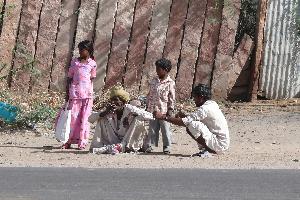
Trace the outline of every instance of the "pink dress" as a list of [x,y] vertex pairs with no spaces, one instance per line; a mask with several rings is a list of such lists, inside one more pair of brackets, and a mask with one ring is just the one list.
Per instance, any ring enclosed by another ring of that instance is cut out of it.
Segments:
[[69,107],[71,110],[71,130],[69,139],[68,144],[78,144],[79,148],[84,148],[88,144],[89,130],[90,129],[88,119],[90,115],[92,110],[93,100],[93,84],[91,78],[96,78],[96,68],[97,66],[95,61],[91,58],[85,63],[81,63],[79,59],[76,58],[72,60],[71,65],[68,72],[68,77],[72,79],[69,90]]

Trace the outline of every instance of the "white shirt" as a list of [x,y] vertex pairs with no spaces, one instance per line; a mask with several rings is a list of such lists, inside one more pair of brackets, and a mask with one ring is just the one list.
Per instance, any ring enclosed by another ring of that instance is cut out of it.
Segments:
[[[140,148],[142,144],[143,140],[143,136],[147,133],[147,129],[145,129],[145,125],[144,121],[150,120],[154,120],[153,114],[135,106],[129,104],[125,104],[123,114],[121,120],[118,120],[116,114],[109,114],[104,117],[100,117],[98,112],[93,112],[89,118],[89,122],[92,123],[97,122],[93,139],[91,144],[91,148],[97,148],[101,147],[105,145],[117,144],[122,142],[127,146],[136,149]],[[127,118],[130,125],[125,127],[123,124],[124,118]]]
[[203,123],[209,130],[211,133],[215,135],[221,146],[221,149],[224,150],[228,149],[230,141],[228,125],[224,115],[223,114],[218,105],[215,101],[209,100],[208,100],[201,106],[200,106],[198,110],[194,112],[189,114],[188,116],[182,119],[183,122],[188,128],[191,123],[195,121],[199,121]]

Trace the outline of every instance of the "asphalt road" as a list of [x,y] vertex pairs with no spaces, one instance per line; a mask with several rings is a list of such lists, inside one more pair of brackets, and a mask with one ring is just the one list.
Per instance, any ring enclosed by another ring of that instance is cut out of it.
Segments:
[[232,200],[251,199],[260,200],[279,200],[300,199],[300,170],[214,170],[180,169],[94,169],[72,168],[0,168],[0,200],[7,200],[36,199],[51,200],[70,199],[93,200],[106,199],[123,200],[127,199],[132,200],[161,199],[159,200],[179,199],[183,200],[188,199],[216,199],[221,200],[225,199]]

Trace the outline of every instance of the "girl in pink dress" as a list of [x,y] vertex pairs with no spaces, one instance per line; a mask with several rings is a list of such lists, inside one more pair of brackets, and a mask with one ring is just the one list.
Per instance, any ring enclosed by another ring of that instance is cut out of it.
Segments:
[[78,148],[81,150],[85,148],[88,142],[89,132],[89,128],[90,130],[88,119],[90,115],[92,110],[93,100],[93,84],[92,80],[96,77],[96,63],[93,59],[93,46],[91,42],[86,40],[79,43],[78,45],[80,57],[75,58],[71,61],[71,65],[68,72],[68,84],[67,95],[66,100],[70,102],[68,107],[71,111],[71,128],[69,140],[61,147],[65,149],[70,149],[71,144],[78,144]]

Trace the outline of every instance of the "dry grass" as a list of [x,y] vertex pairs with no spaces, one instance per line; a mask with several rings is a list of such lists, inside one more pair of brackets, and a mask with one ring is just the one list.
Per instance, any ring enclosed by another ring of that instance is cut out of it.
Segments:
[[9,126],[10,128],[13,127],[20,128],[27,127],[31,127],[35,125],[33,124],[39,123],[43,123],[47,126],[51,126],[56,116],[57,110],[60,108],[64,101],[63,94],[51,91],[38,92],[31,94],[12,90],[8,88],[2,83],[0,83],[0,101],[4,102],[11,105],[18,107],[18,113],[16,121],[10,124],[6,123],[2,123],[3,127]]

